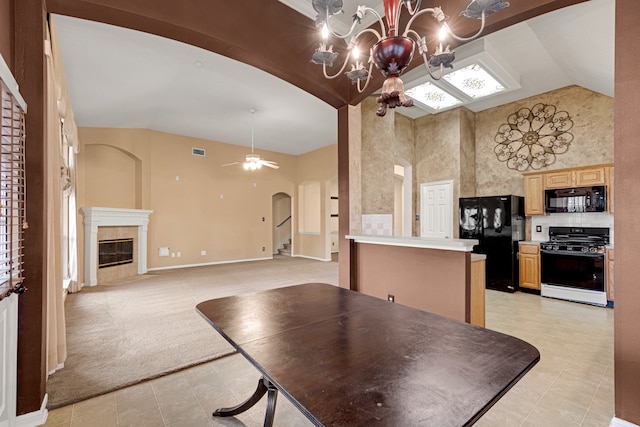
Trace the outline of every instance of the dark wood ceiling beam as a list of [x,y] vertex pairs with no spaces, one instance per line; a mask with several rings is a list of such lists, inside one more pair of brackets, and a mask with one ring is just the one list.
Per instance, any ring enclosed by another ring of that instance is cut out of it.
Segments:
[[[349,104],[356,105],[381,87],[383,76],[376,70],[366,91],[360,94],[345,76],[329,81],[323,77],[321,67],[310,62],[311,55],[319,43],[318,32],[313,20],[306,17],[276,0],[233,1],[229,2],[202,0],[180,1],[165,0],[47,0],[48,12],[82,18],[138,30],[188,43],[259,68],[296,86],[337,108]],[[511,1],[511,6],[489,17],[484,34],[489,34],[516,23],[561,8],[587,0],[528,0],[524,1]],[[469,0],[448,0],[442,5],[443,11],[449,15],[450,26],[461,36],[474,34],[480,26],[478,21],[459,17],[458,13],[468,5]],[[416,21],[415,29],[422,33],[428,31],[433,35],[432,17],[425,16]],[[422,1],[424,7],[438,6],[443,1]],[[409,70],[423,65],[416,54]]]

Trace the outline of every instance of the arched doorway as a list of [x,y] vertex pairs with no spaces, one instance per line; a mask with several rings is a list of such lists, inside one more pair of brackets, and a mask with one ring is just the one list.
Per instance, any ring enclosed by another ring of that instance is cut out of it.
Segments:
[[282,255],[291,256],[292,220],[291,196],[285,193],[280,192],[272,195],[272,212],[273,224],[272,255]]

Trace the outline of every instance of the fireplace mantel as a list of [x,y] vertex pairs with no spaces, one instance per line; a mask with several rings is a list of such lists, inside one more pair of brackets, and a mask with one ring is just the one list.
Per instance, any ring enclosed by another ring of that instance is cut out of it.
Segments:
[[150,210],[93,207],[81,207],[84,218],[85,243],[84,278],[84,286],[93,286],[97,285],[98,244],[98,227],[103,226],[138,226],[137,247],[137,254],[138,274],[143,274],[147,273],[147,232],[149,220],[149,215],[154,211]]

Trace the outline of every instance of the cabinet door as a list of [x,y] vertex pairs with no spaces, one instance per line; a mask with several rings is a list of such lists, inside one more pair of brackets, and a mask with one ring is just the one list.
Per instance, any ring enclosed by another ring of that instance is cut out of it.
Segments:
[[540,174],[533,175],[527,175],[524,180],[525,200],[525,216],[538,215],[544,215],[544,175]]
[[607,196],[607,211],[610,213],[614,213],[614,167],[608,167],[607,174],[607,183],[606,181],[607,188],[606,192]]
[[614,250],[606,250],[606,286],[607,300],[614,301]]
[[519,287],[529,289],[540,290],[540,262],[539,247],[534,245],[520,245],[519,262]]
[[579,169],[575,171],[575,185],[578,186],[605,185],[606,177],[606,167],[595,167],[593,168]]
[[574,186],[574,171],[561,171],[557,172],[550,172],[545,174],[545,182],[544,184],[546,189],[565,188],[569,188]]

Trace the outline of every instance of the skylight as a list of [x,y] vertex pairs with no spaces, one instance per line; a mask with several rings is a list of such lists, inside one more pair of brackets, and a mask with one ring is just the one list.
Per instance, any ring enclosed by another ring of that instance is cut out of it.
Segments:
[[427,106],[435,110],[439,110],[451,107],[462,103],[462,100],[459,99],[441,89],[430,82],[425,83],[404,91],[406,95]]
[[475,63],[450,73],[443,77],[446,81],[470,97],[476,99],[505,91],[505,87],[501,84],[480,65]]

